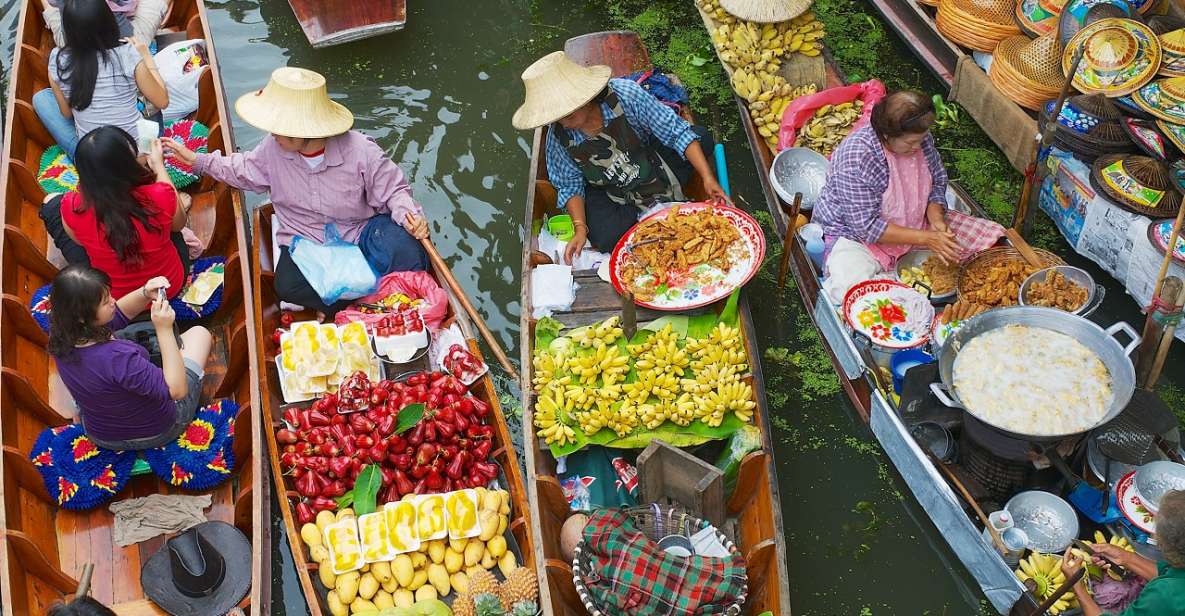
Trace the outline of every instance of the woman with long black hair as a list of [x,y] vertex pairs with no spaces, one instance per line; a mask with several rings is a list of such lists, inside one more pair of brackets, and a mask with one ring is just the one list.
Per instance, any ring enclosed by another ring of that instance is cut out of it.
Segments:
[[[193,418],[199,403],[204,368],[212,347],[212,335],[205,327],[191,327],[180,336],[180,346],[173,330],[175,315],[169,303],[157,295],[171,284],[164,277],[155,277],[118,299],[112,294],[111,280],[105,273],[85,265],[71,265],[60,271],[52,283],[50,298],[53,308],[50,319],[49,352],[54,358],[59,376],[74,399],[85,433],[100,446],[115,450],[136,450],[157,447],[176,438]],[[153,364],[144,348],[135,342],[115,338],[112,332],[121,329],[149,306],[161,352],[161,368]]]
[[114,14],[105,2],[93,0],[65,0],[62,6],[62,30],[67,44],[50,52],[48,67],[51,87],[34,94],[33,106],[46,129],[72,159],[79,137],[100,126],[113,125],[121,128],[136,138],[138,134],[136,123],[143,116],[137,107],[138,94],[142,93],[151,104],[160,109],[168,107],[168,91],[145,41],[132,36],[122,40]]
[[89,264],[111,276],[113,295],[120,297],[138,288],[153,277],[162,276],[168,279],[173,296],[181,291],[188,269],[188,250],[179,231],[186,225],[189,197],[175,190],[168,177],[159,140],[154,139],[148,169],[139,162],[133,138],[120,128],[105,126],[87,133],[77,145],[76,160],[79,177],[79,192],[48,196],[39,213],[55,243],[69,263]]

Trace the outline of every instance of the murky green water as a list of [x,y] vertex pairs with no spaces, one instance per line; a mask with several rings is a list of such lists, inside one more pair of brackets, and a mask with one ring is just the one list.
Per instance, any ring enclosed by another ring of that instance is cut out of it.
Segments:
[[[518,347],[520,230],[526,191],[530,134],[513,130],[509,121],[522,96],[518,73],[538,56],[561,47],[567,37],[604,28],[601,8],[579,2],[507,0],[480,2],[410,0],[408,27],[402,32],[369,41],[316,51],[307,44],[285,0],[209,2],[210,18],[229,100],[264,84],[272,68],[289,63],[325,73],[333,96],[357,114],[357,128],[373,136],[410,175],[416,196],[429,212],[435,242],[474,302],[514,358]],[[981,594],[946,548],[844,398],[832,393],[805,401],[797,390],[816,381],[814,374],[771,359],[765,367],[775,411],[777,458],[791,574],[791,602],[798,615],[919,614],[972,614],[979,609]],[[779,297],[767,271],[751,288],[756,322],[762,325],[762,346],[797,350],[805,323],[796,291]],[[289,553],[277,528],[275,558],[276,614],[303,614]],[[745,143],[729,144],[731,180],[738,200],[764,210],[751,156]],[[4,33],[2,59],[6,78],[20,0],[1,0],[0,27]],[[262,135],[235,118],[237,143],[250,149]]]

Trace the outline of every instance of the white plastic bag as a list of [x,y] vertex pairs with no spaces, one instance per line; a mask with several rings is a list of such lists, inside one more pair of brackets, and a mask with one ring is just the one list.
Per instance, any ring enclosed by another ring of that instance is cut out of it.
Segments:
[[342,299],[357,299],[373,292],[377,284],[377,276],[358,246],[340,238],[335,225],[331,223],[326,225],[323,244],[300,236],[295,237],[291,245],[291,257],[306,279],[326,304],[332,304]]
[[203,72],[209,69],[207,61],[197,68],[192,68],[186,73],[186,67],[197,53],[200,58],[205,58],[205,41],[201,39],[193,39],[170,44],[156,53],[154,58],[169,95],[169,106],[162,111],[165,123],[183,118],[196,110],[199,106],[198,83]]

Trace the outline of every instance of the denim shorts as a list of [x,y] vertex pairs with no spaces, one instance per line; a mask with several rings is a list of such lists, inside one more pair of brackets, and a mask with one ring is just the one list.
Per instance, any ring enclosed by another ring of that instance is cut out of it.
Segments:
[[[166,444],[177,438],[193,420],[200,402],[204,369],[188,358],[183,358],[186,371],[187,387],[187,393],[185,397],[175,401],[176,409],[176,420],[170,428],[157,436],[117,441],[106,441],[90,436],[91,440],[99,446],[107,449],[119,451],[152,449]],[[85,420],[83,422],[85,431]]]

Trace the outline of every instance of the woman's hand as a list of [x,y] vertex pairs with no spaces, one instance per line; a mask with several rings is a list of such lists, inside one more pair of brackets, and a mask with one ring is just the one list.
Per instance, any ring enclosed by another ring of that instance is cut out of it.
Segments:
[[704,188],[710,200],[717,200],[722,201],[727,205],[732,206],[733,202],[725,192],[722,187],[714,177],[709,175],[703,177]]
[[429,234],[428,225],[424,217],[412,214],[408,214],[405,218],[403,226],[415,239],[420,240],[428,238]]
[[151,142],[148,160],[153,171],[159,173],[165,170],[162,142],[159,138],[153,138]]
[[151,279],[145,283],[142,289],[142,294],[147,298],[155,300],[159,290],[169,288],[170,284],[169,280],[163,276],[159,276]]
[[196,153],[189,149],[184,145],[172,139],[165,138],[159,140],[161,145],[164,150],[168,150],[172,156],[181,162],[192,167],[196,162]]
[[158,331],[163,330],[167,330],[171,331],[175,318],[175,313],[172,307],[168,301],[163,299],[158,298],[153,300],[151,311],[151,319],[155,327]]
[[134,49],[138,52],[143,59],[151,58],[152,56],[147,43],[134,36],[130,36],[122,39],[122,42],[132,45]]
[[566,245],[564,251],[564,262],[570,266],[581,254],[587,239],[587,229],[582,225],[578,225],[573,236]]
[[[1067,548],[1063,555],[1060,568],[1065,577],[1068,579],[1075,575],[1084,565],[1083,559],[1080,558],[1072,552],[1072,548]],[[1083,583],[1080,579],[1077,583]]]
[[949,229],[945,217],[945,209],[941,204],[935,203],[930,203],[927,207],[927,220],[932,230],[943,232],[947,232]]
[[943,260],[946,264],[957,264],[960,259],[961,249],[956,238],[952,232],[948,231],[929,230],[924,232],[926,235],[926,240],[925,245]]

